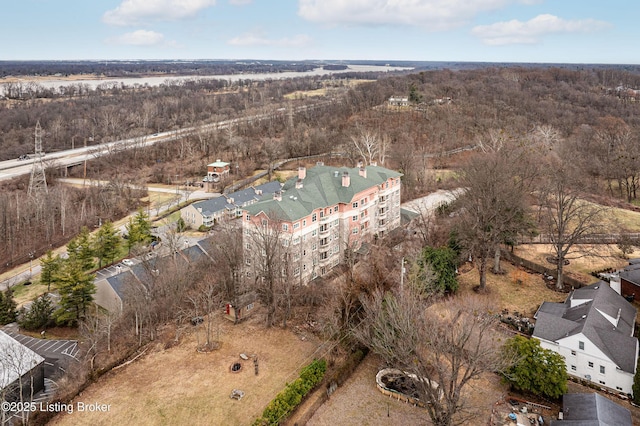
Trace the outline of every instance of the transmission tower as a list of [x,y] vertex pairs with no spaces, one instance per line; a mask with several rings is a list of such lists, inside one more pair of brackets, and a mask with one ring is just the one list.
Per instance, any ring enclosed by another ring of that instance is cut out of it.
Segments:
[[32,164],[32,168],[28,190],[28,196],[36,196],[43,192],[47,193],[47,186],[45,173],[45,169],[43,161],[44,153],[42,149],[42,130],[39,121],[38,121],[35,128],[35,141],[34,160]]

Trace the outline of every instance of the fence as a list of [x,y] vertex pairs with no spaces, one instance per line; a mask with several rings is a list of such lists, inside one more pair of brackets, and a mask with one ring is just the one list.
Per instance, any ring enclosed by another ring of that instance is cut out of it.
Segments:
[[[551,276],[555,279],[557,279],[557,271],[553,268],[548,268],[544,266],[523,258],[508,251],[502,250],[501,252],[503,257],[510,262],[514,264],[542,274],[546,276]],[[576,279],[566,275],[563,275],[563,282],[565,286],[570,286],[574,288],[579,288],[587,284]]]

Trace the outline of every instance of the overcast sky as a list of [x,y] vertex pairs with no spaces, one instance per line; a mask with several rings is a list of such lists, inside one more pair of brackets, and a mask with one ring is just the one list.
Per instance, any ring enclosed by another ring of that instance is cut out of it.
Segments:
[[635,0],[238,0],[0,0],[0,60],[134,59],[281,59],[286,60],[319,59],[588,63],[640,64],[640,1]]

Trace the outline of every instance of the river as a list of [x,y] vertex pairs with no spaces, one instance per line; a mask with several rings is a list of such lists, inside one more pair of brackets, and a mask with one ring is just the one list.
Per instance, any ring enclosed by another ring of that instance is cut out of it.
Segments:
[[[81,84],[86,85],[90,88],[94,89],[103,84],[110,85],[118,84],[119,85],[123,84],[127,86],[142,85],[157,86],[169,82],[209,79],[226,80],[234,82],[240,80],[267,80],[271,79],[275,80],[296,78],[298,77],[319,76],[352,72],[385,72],[410,70],[414,68],[389,66],[361,65],[348,65],[347,69],[343,70],[326,70],[320,67],[309,71],[301,72],[295,71],[275,73],[254,73],[232,74],[197,76],[163,76],[119,78],[91,79],[79,79],[75,80],[59,79],[34,80],[27,77],[19,81],[23,83],[35,83],[43,87],[56,89],[62,87]],[[4,93],[4,85],[0,78],[0,94]]]

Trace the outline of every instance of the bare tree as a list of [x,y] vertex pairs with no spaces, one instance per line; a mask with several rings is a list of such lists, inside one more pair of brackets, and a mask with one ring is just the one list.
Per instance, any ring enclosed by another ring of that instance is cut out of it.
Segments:
[[589,254],[587,247],[578,245],[585,237],[591,234],[602,232],[602,221],[605,216],[606,208],[601,206],[590,203],[581,198],[582,193],[576,188],[580,188],[580,183],[573,180],[573,176],[567,168],[559,167],[550,174],[548,183],[542,195],[541,205],[543,222],[554,250],[557,276],[556,288],[561,291],[564,287],[563,277],[565,261],[571,258],[576,258]]
[[499,272],[500,245],[528,228],[526,197],[530,191],[532,183],[536,175],[535,168],[523,153],[511,148],[476,156],[466,165],[461,182],[466,190],[457,200],[462,210],[457,222],[458,236],[465,247],[474,258],[480,275],[479,290],[484,291],[486,287],[486,274],[488,261],[493,254],[495,261],[496,272]]
[[[261,301],[267,308],[266,325],[273,326],[277,319],[277,314],[281,313],[283,317],[283,325],[286,326],[286,322],[290,313],[292,292],[294,281],[291,269],[291,254],[289,248],[293,241],[290,234],[283,230],[281,221],[275,218],[262,219],[261,223],[251,226],[247,240],[252,247],[252,256],[247,258],[255,273],[255,288]],[[284,305],[284,312],[279,312]]]
[[[248,291],[244,282],[243,275],[243,267],[244,263],[243,254],[243,248],[242,228],[235,226],[231,223],[226,222],[220,224],[216,227],[213,250],[211,254],[213,261],[213,267],[216,272],[216,277],[220,282],[224,290],[224,298],[231,303],[234,307],[238,307],[240,297]],[[235,309],[236,315],[235,322],[239,321],[238,314],[238,309]]]
[[415,390],[434,424],[440,426],[467,424],[473,415],[474,408],[464,397],[463,391],[469,382],[480,377],[483,373],[500,371],[510,364],[502,357],[500,339],[493,333],[497,319],[490,313],[489,306],[479,298],[454,299],[437,303],[432,299],[424,299],[408,290],[403,292],[377,292],[363,301],[365,316],[362,322],[354,331],[359,341],[384,359],[389,366],[399,369],[408,377],[413,374],[417,379],[413,381]]

